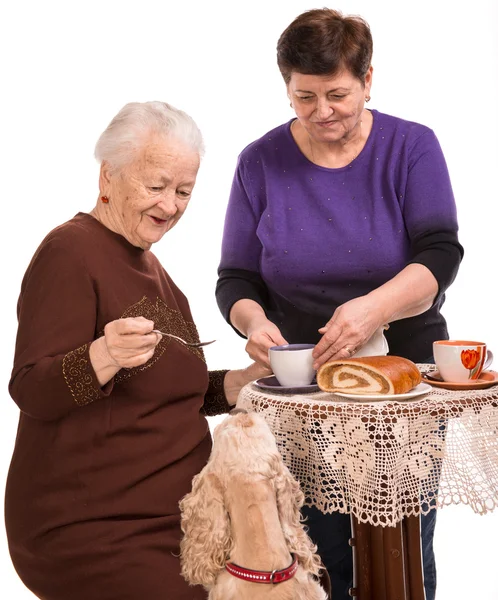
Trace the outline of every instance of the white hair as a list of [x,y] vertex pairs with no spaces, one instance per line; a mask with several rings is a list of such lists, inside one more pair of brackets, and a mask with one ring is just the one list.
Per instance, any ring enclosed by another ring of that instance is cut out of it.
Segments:
[[136,155],[143,147],[151,136],[157,135],[165,137],[173,137],[188,146],[202,157],[204,150],[202,134],[193,119],[184,112],[164,102],[151,101],[142,103],[136,102],[128,103],[121,109],[98,139],[95,149],[95,157],[99,163],[106,161],[113,170],[119,170],[133,161]]

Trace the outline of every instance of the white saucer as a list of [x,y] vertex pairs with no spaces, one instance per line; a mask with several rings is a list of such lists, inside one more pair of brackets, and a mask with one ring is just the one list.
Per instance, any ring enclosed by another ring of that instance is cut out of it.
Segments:
[[408,392],[400,394],[351,394],[340,392],[334,392],[334,395],[362,402],[369,402],[374,400],[391,401],[397,401],[417,397],[431,392],[431,385],[423,382]]

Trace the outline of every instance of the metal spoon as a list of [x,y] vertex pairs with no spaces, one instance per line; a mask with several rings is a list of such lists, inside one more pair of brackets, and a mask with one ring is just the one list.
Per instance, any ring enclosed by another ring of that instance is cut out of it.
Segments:
[[211,344],[217,340],[213,340],[206,342],[204,342],[190,343],[179,337],[175,335],[168,333],[163,332],[159,330],[158,330],[153,329],[152,332],[165,336],[167,336],[173,338],[187,346],[192,347],[202,347]]

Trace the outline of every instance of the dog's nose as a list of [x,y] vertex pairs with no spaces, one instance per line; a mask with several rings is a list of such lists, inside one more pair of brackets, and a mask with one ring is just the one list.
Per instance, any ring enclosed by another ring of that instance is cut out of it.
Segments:
[[231,416],[238,414],[247,414],[247,410],[240,408],[235,408],[231,410],[229,414]]

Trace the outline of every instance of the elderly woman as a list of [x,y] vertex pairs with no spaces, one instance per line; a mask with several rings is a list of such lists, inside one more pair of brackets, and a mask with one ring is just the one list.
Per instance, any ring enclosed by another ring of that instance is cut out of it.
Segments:
[[[239,158],[227,211],[217,291],[218,304],[226,319],[246,338],[248,355],[266,365],[268,347],[286,343],[315,343],[315,369],[328,360],[352,356],[385,324],[391,324],[387,334],[391,353],[419,362],[431,361],[433,340],[448,338],[446,322],[440,311],[445,291],[455,278],[464,251],[458,241],[456,209],[446,164],[436,136],[428,127],[366,108],[372,89],[372,37],[368,24],[360,17],[348,17],[327,8],[302,13],[283,32],[277,44],[277,61],[296,117],[270,131],[244,149]],[[349,517],[341,514],[323,515],[310,504],[305,509],[311,536],[331,576],[334,600],[348,598],[352,568]],[[422,520],[426,599],[433,600],[435,591],[435,570],[432,544],[435,510]]]
[[101,162],[98,203],[90,213],[82,213],[51,231],[38,248],[25,274],[18,305],[19,325],[10,391],[22,414],[6,488],[6,523],[11,556],[18,574],[32,593],[45,600],[79,600],[198,599],[206,597],[202,588],[189,588],[180,576],[179,543],[181,536],[178,501],[191,489],[191,479],[206,463],[212,446],[206,416],[226,412],[242,385],[260,375],[261,367],[253,365],[244,370],[208,372],[202,350],[154,332],[155,328],[193,342],[199,342],[187,301],[150,250],[182,217],[192,194],[202,152],[202,137],[191,117],[163,102],[127,104],[115,117],[97,142],[96,157]]

